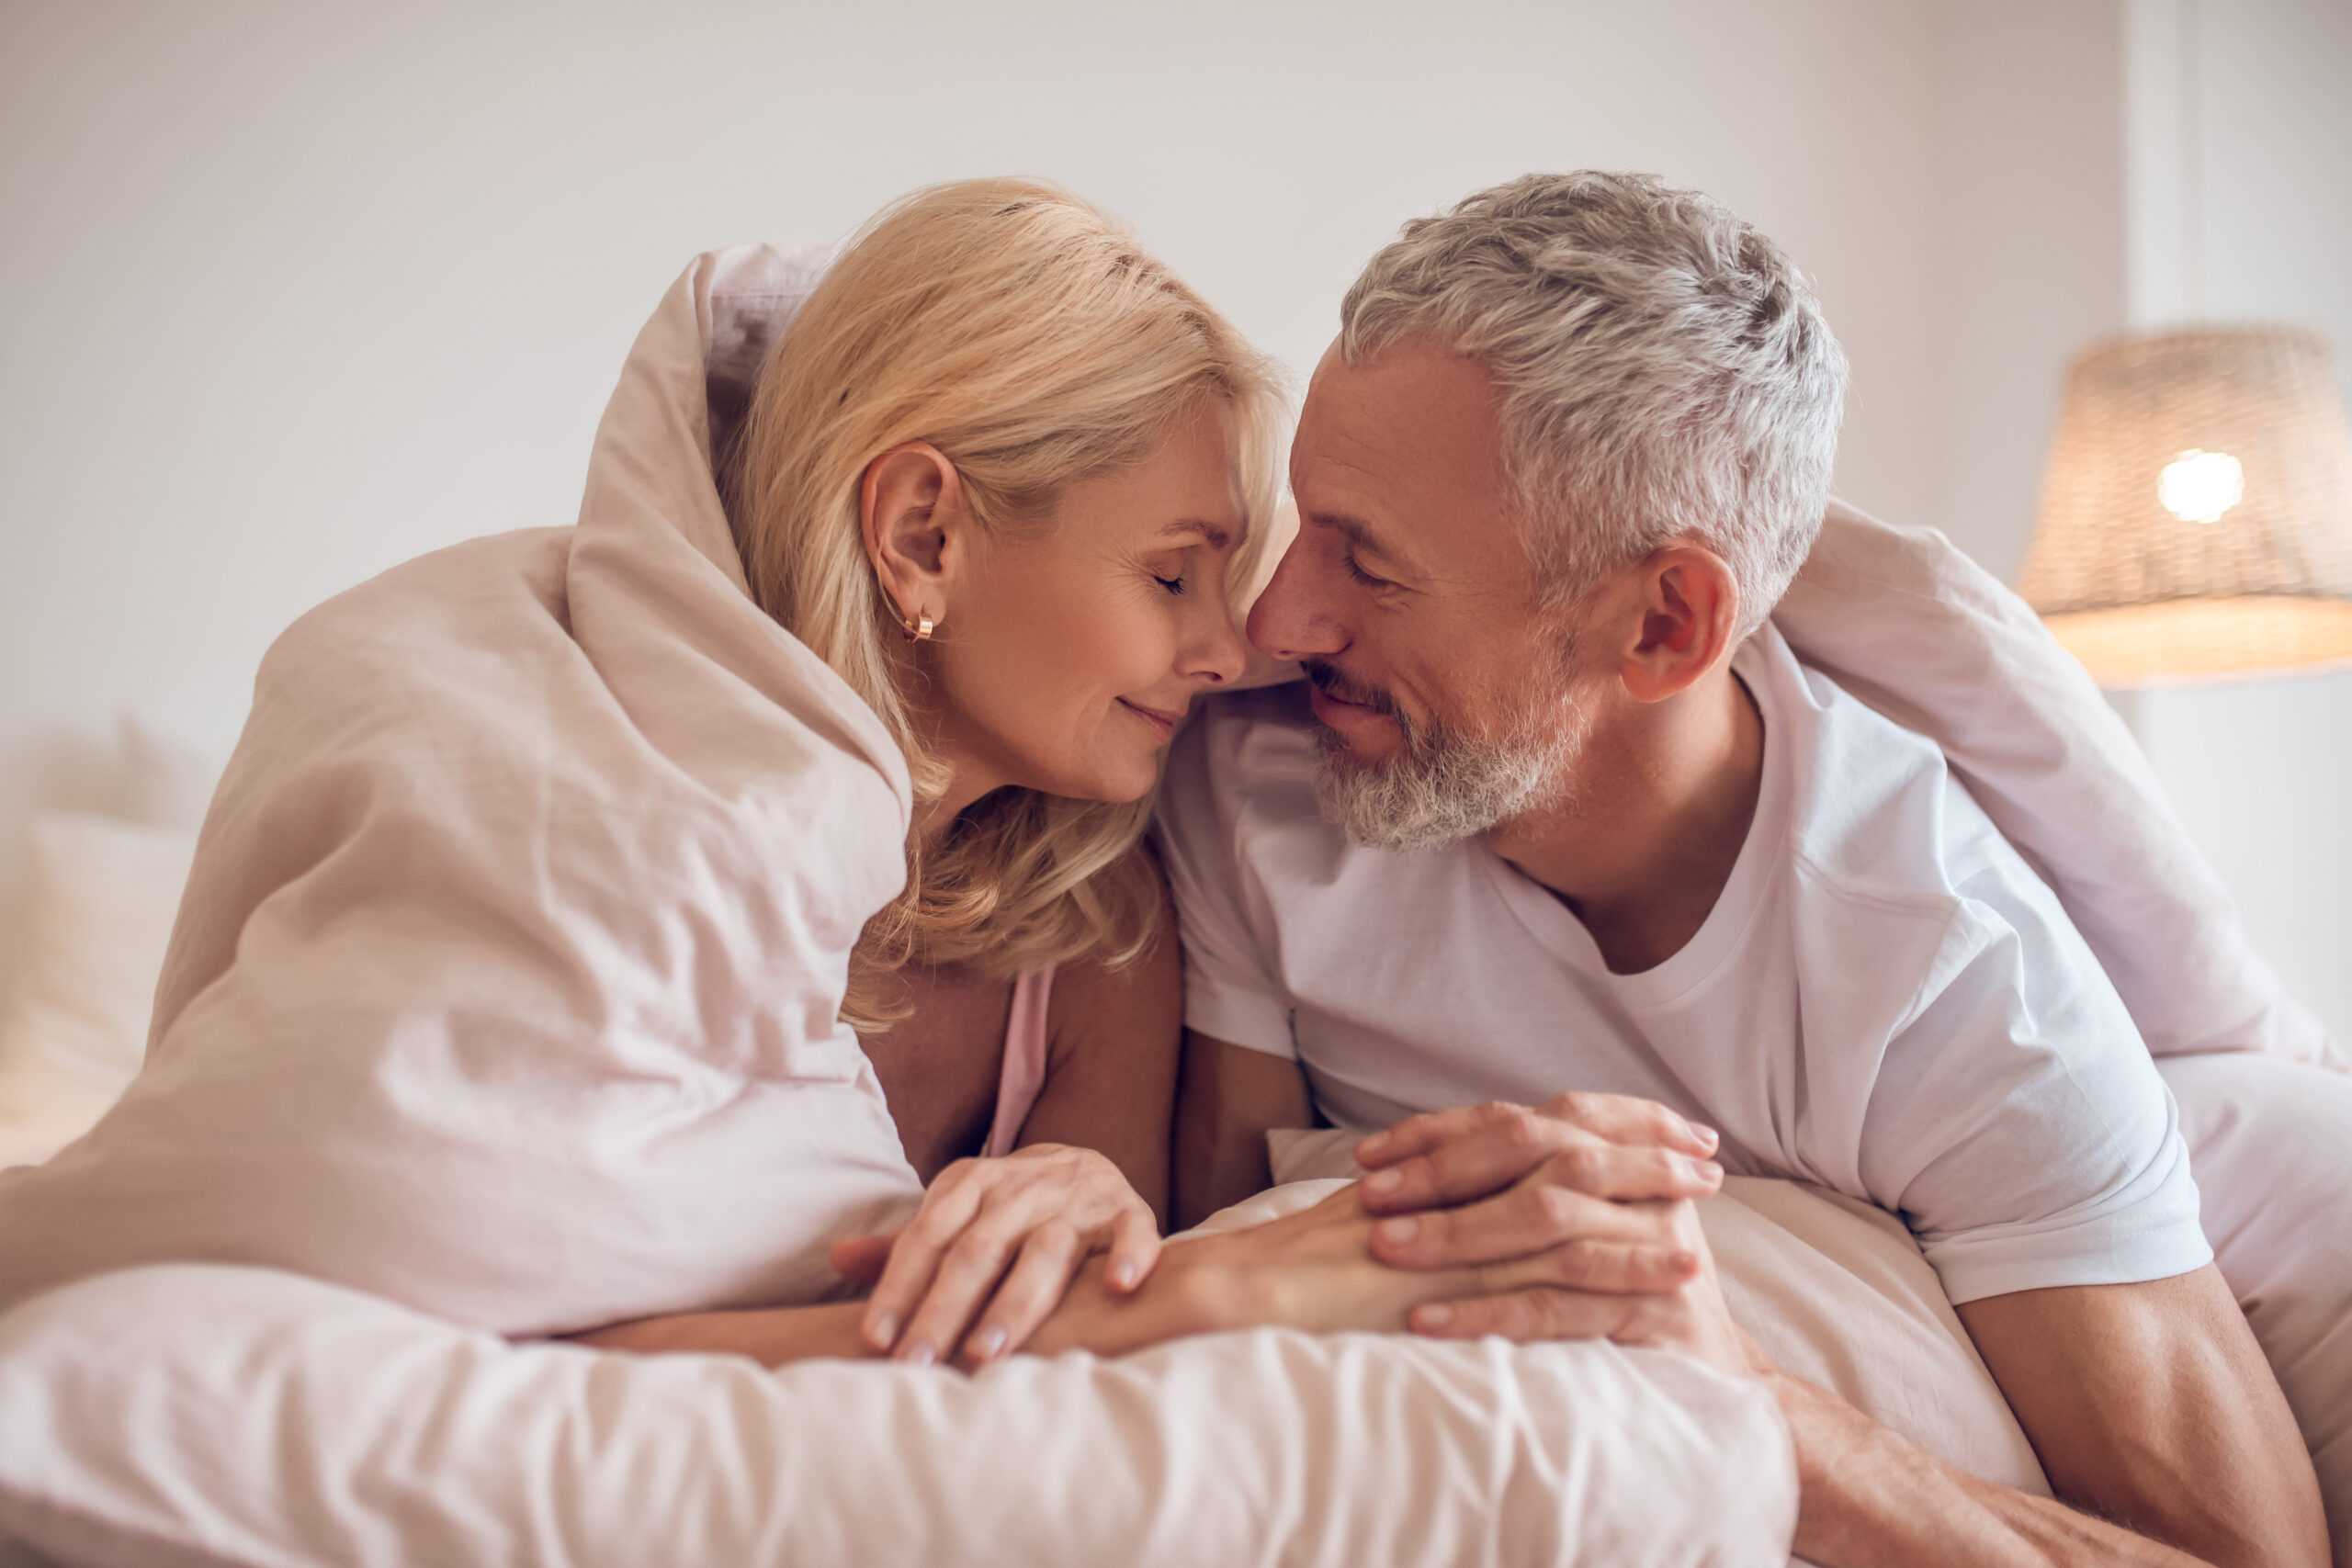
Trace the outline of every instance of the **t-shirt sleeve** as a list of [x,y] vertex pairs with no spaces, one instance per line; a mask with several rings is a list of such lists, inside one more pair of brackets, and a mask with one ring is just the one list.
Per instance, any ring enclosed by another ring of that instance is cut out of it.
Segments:
[[1954,1304],[2037,1288],[2148,1281],[2188,1272],[2212,1260],[2175,1104],[2115,990],[2048,890],[2020,863],[1986,866],[1965,885],[1915,1012],[1889,1043],[1868,1106],[1862,1140],[1863,1180],[1882,1203],[1904,1214]]
[[1198,717],[1176,739],[1155,811],[1157,840],[1179,913],[1184,967],[1184,1021],[1187,1028],[1206,1036],[1288,1059],[1296,1057],[1290,998],[1277,978],[1266,942],[1246,913],[1244,876],[1235,821],[1239,804],[1231,797],[1242,782],[1215,766],[1213,741],[1229,738],[1215,732],[1239,721],[1209,713]]

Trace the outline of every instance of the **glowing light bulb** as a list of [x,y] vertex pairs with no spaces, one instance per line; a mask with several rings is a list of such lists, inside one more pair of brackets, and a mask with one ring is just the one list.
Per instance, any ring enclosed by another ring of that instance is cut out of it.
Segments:
[[2244,470],[2239,459],[2228,454],[2192,448],[2182,452],[2161,470],[2157,483],[2158,499],[2164,507],[2180,521],[2214,524],[2243,500],[2245,491]]

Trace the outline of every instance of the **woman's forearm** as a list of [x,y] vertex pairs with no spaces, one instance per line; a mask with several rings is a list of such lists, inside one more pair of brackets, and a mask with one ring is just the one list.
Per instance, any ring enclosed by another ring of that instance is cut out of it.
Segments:
[[1410,1311],[1421,1303],[1481,1293],[1489,1288],[1476,1269],[1403,1270],[1380,1262],[1369,1250],[1370,1218],[1352,1185],[1307,1210],[1254,1227],[1170,1242],[1151,1276],[1131,1295],[1115,1294],[1103,1286],[1099,1258],[1083,1269],[1058,1308],[1026,1348],[1042,1354],[1078,1348],[1106,1355],[1124,1354],[1183,1336],[1261,1326],[1284,1326],[1317,1333],[1356,1331],[1403,1332]]
[[[1403,1331],[1409,1310],[1422,1303],[1474,1294],[1487,1289],[1476,1269],[1396,1269],[1373,1258],[1368,1247],[1370,1219],[1352,1186],[1308,1210],[1252,1228],[1170,1242],[1145,1283],[1131,1292],[1114,1292],[1104,1281],[1105,1258],[1098,1255],[1082,1269],[1049,1317],[1021,1348],[1040,1355],[1080,1348],[1102,1356],[1119,1356],[1189,1335],[1278,1325],[1314,1332]],[[621,1324],[576,1337],[583,1344],[643,1353],[695,1352],[747,1354],[771,1366],[810,1358],[870,1358],[876,1354],[859,1333],[863,1306],[851,1303],[695,1314]]]
[[[742,1354],[772,1367],[811,1359],[879,1359],[860,1330],[864,1303],[854,1302],[807,1306],[717,1311],[635,1320],[569,1337],[577,1344],[639,1354]],[[1080,1348],[1109,1357],[1186,1335],[1242,1325],[1221,1320],[1240,1314],[1228,1281],[1207,1290],[1198,1273],[1155,1287],[1156,1279],[1130,1296],[1114,1293],[1102,1282],[1103,1263],[1098,1258],[1082,1271],[1060,1303],[1023,1349],[1043,1355]],[[1226,1302],[1212,1292],[1225,1288]]]
[[852,1302],[808,1306],[708,1312],[651,1318],[619,1324],[570,1337],[579,1343],[599,1348],[647,1354],[690,1352],[747,1355],[769,1366],[818,1358],[868,1358],[876,1354],[859,1334],[863,1303]]

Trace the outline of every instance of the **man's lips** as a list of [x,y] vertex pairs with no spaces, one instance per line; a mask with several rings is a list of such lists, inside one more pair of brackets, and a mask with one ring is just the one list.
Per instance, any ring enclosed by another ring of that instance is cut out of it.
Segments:
[[1332,694],[1318,683],[1310,683],[1310,706],[1317,719],[1327,726],[1336,728],[1378,711],[1369,705],[1353,702]]
[[1119,698],[1120,704],[1157,728],[1163,743],[1171,738],[1182,716],[1149,707],[1125,698]]

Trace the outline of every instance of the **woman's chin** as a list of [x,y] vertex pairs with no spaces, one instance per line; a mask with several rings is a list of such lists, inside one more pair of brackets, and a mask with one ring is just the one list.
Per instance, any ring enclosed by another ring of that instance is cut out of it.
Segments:
[[1158,780],[1158,767],[1154,764],[1139,774],[1124,774],[1115,780],[1108,779],[1086,797],[1108,803],[1125,804],[1142,799],[1153,791]]
[[1076,799],[1125,805],[1143,798],[1152,792],[1159,779],[1158,750],[1136,761],[1122,759],[1114,763],[1080,774],[1064,773],[1051,782],[1031,785],[1041,793]]

